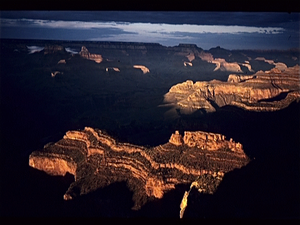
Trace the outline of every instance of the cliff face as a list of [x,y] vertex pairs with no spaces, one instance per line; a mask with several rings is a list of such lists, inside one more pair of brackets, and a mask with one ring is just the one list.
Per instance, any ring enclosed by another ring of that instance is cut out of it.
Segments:
[[[87,127],[82,131],[69,131],[62,139],[55,143],[46,145],[42,150],[33,152],[29,157],[29,165],[34,168],[42,170],[51,175],[64,175],[68,172],[75,176],[75,182],[71,184],[64,196],[65,201],[71,199],[79,195],[85,194],[114,182],[123,181],[127,181],[130,189],[134,192],[133,199],[135,203],[133,209],[138,209],[150,198],[162,198],[167,191],[175,188],[175,185],[183,183],[191,183],[200,177],[208,175],[221,177],[226,173],[236,168],[240,168],[246,165],[249,161],[242,148],[242,144],[236,143],[231,140],[226,140],[224,135],[204,132],[185,132],[183,138],[177,130],[171,137],[168,143],[151,148],[147,148],[126,143],[119,143],[109,136],[105,134],[100,130]],[[210,179],[203,180],[206,186],[215,185]]]
[[251,65],[246,64],[242,64],[235,62],[228,62],[223,58],[214,58],[214,57],[211,53],[202,51],[197,54],[197,56],[202,60],[207,62],[212,63],[216,65],[215,69],[212,71],[216,71],[219,70],[224,71],[237,72],[242,73],[242,71],[240,67],[240,65],[246,66],[247,67],[249,71],[253,72],[251,68]]
[[252,111],[273,111],[282,109],[288,106],[292,101],[300,99],[300,80],[299,65],[285,69],[282,73],[277,67],[267,72],[259,71],[252,75],[229,75],[227,82],[223,82],[215,80],[204,82],[199,81],[194,83],[189,80],[185,82],[172,86],[169,91],[164,97],[164,101],[168,103],[174,103],[181,108],[187,108],[192,110],[202,109],[208,112],[212,112],[216,110],[216,108],[228,105],[234,105]]
[[102,56],[98,54],[91,54],[85,46],[82,46],[81,51],[79,53],[80,56],[87,59],[95,61],[97,63],[101,63],[103,60]]
[[279,62],[276,63],[272,60],[267,60],[263,57],[258,57],[254,60],[260,60],[268,63],[272,65],[275,65],[275,68],[279,70],[277,71],[284,71],[286,68],[287,70],[287,68],[286,64]]

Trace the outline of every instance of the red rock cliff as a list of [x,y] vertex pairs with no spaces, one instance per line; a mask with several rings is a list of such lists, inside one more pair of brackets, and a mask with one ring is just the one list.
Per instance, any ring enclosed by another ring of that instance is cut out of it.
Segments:
[[103,60],[102,56],[98,54],[91,54],[85,46],[82,46],[81,51],[79,53],[80,56],[87,59],[95,61],[97,63],[101,63]]
[[296,66],[288,68],[282,72],[276,68],[266,72],[260,71],[252,75],[237,75],[235,74],[229,75],[227,82],[217,81],[219,80],[193,82],[189,80],[185,82],[172,86],[169,91],[164,97],[164,101],[167,103],[175,103],[180,108],[188,108],[192,110],[203,109],[210,113],[216,110],[216,107],[221,107],[227,105],[232,105],[253,111],[273,111],[282,109],[286,107],[295,100],[299,101],[300,97],[300,76],[299,67],[297,64]]
[[205,174],[217,174],[222,176],[227,172],[246,165],[249,160],[242,149],[242,145],[231,140],[226,140],[224,135],[212,133],[200,132],[191,132],[185,131],[183,137],[177,130],[171,137],[169,143],[164,144],[153,148],[147,148],[126,143],[119,143],[111,137],[105,134],[100,130],[87,127],[82,131],[70,131],[60,140],[53,144],[46,145],[42,150],[33,152],[29,157],[29,165],[34,168],[44,171],[51,175],[64,175],[68,172],[75,176],[75,182],[71,184],[64,196],[65,201],[71,199],[79,195],[85,194],[114,182],[123,181],[127,181],[130,189],[134,192],[133,199],[135,203],[134,209],[138,209],[150,198],[162,198],[167,191],[175,188],[175,185],[183,183],[192,183],[196,178]]

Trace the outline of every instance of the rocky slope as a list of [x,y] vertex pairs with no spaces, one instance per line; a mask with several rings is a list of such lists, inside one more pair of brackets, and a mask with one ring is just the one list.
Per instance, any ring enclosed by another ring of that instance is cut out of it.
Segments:
[[82,46],[81,51],[79,53],[80,56],[87,59],[95,61],[97,63],[101,63],[103,60],[102,56],[98,54],[91,54],[85,46]]
[[[79,195],[86,194],[102,187],[107,186],[112,183],[122,181],[127,181],[129,188],[134,192],[133,197],[135,204],[133,209],[139,209],[150,198],[162,198],[167,191],[174,189],[176,184],[189,184],[196,180],[202,183],[197,186],[202,187],[200,191],[208,193],[213,193],[219,182],[215,182],[213,178],[222,179],[224,174],[236,168],[240,168],[246,165],[249,161],[248,157],[246,156],[240,143],[235,143],[232,139],[226,140],[225,136],[220,134],[201,132],[190,132],[186,131],[183,136],[177,131],[172,135],[168,143],[151,148],[144,147],[125,143],[120,143],[111,137],[103,133],[101,130],[86,127],[81,131],[68,131],[62,139],[55,143],[50,143],[44,146],[44,150],[34,151],[29,157],[29,165],[34,168],[42,170],[51,175],[64,175],[67,173],[73,174],[76,181],[72,183],[64,196],[65,201],[71,199]],[[203,185],[207,188],[203,189]]]
[[287,68],[286,64],[279,62],[275,63],[274,60],[267,60],[263,57],[258,57],[254,60],[258,60],[263,61],[272,65],[275,65],[275,68],[280,69],[278,70],[283,71]]
[[218,108],[227,105],[232,105],[253,111],[273,111],[282,109],[286,107],[295,100],[299,101],[300,97],[300,78],[299,67],[297,64],[296,66],[287,68],[283,71],[277,68],[275,68],[269,71],[259,71],[252,75],[239,75],[233,74],[229,75],[227,82],[215,80],[204,82],[199,81],[195,83],[191,80],[172,86],[169,91],[164,97],[164,101],[167,103],[173,103],[177,107],[190,112],[200,109],[204,110],[207,112],[213,112]]

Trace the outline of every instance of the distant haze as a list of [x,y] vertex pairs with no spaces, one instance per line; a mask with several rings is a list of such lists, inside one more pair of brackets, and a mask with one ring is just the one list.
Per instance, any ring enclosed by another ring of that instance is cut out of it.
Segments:
[[69,40],[108,41],[141,42],[150,42],[159,43],[166,46],[174,46],[180,43],[192,43],[204,49],[209,49],[213,47],[220,46],[227,49],[280,49],[299,48],[300,34],[299,36],[300,13],[269,13],[205,12],[106,12],[47,11],[20,11],[16,12],[12,11],[5,11],[0,13],[1,38],[32,39]]

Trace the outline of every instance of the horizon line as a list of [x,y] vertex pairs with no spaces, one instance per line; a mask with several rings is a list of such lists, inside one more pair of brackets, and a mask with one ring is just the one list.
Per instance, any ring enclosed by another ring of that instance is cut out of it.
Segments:
[[193,45],[205,51],[209,51],[211,49],[215,48],[219,48],[232,51],[281,51],[300,51],[300,47],[294,47],[283,49],[277,49],[271,48],[265,49],[259,48],[261,49],[256,48],[244,49],[241,48],[231,49],[222,48],[221,45],[219,45],[212,47],[208,49],[204,49],[196,44],[192,43],[178,43],[178,45],[168,46],[162,44],[158,42],[147,42],[127,41],[112,41],[106,40],[108,41],[98,40],[78,40],[58,39],[45,39],[41,38],[37,39],[31,38],[4,38],[0,37],[0,44],[2,40],[15,40],[34,41],[40,41],[47,42],[45,41],[56,42],[54,41],[63,42],[81,42],[110,43],[125,43],[130,44],[128,43],[141,44],[148,44],[146,45],[153,44],[158,45],[164,47],[170,48],[175,47],[180,47],[180,45]]

